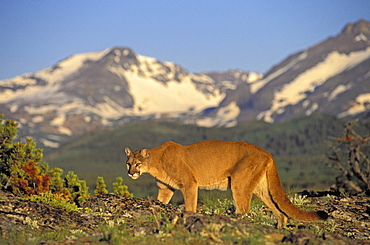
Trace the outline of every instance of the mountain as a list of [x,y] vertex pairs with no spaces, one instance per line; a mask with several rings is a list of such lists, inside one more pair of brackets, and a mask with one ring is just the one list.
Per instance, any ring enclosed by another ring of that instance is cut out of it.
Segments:
[[339,117],[352,116],[369,117],[370,105],[370,22],[362,20],[355,23],[350,23],[345,26],[341,33],[309,48],[291,55],[272,68],[257,82],[245,85],[244,89],[229,91],[218,108],[203,119],[214,122],[216,117],[223,116],[224,111],[228,111],[230,121],[238,123],[254,119],[258,119],[270,122],[284,121],[290,118],[300,115],[309,115],[313,113],[328,113]]
[[174,118],[186,122],[195,115],[210,107],[217,107],[229,89],[235,89],[238,83],[245,83],[260,76],[259,74],[240,71],[229,71],[224,73],[196,74],[189,73],[181,67],[171,62],[162,62],[152,58],[136,54],[131,49],[123,47],[118,47],[98,52],[76,54],[59,62],[53,66],[34,73],[22,75],[5,81],[0,81],[0,112],[5,114],[7,118],[14,119],[21,123],[19,136],[34,138],[43,147],[58,147],[60,143],[69,139],[103,127],[116,127],[120,125],[140,120]]
[[163,62],[151,57],[141,55],[126,47],[116,47],[97,52],[75,54],[59,62],[53,66],[33,73],[21,75],[11,79],[0,81],[0,112],[20,123],[20,137],[32,137],[40,147],[58,148],[60,144],[73,138],[101,128],[112,128],[141,120],[167,120],[210,127],[215,126],[233,126],[249,120],[263,120],[267,122],[279,122],[301,115],[308,115],[319,112],[330,114],[340,117],[351,116],[369,117],[370,97],[370,22],[362,20],[345,26],[341,33],[309,48],[291,55],[262,75],[257,73],[238,70],[232,70],[224,72],[206,72],[194,74],[171,62]]

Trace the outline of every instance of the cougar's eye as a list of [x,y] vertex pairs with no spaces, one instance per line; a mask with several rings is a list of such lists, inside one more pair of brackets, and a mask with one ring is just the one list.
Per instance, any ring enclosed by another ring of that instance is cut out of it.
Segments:
[[139,167],[141,165],[140,161],[139,163],[137,163],[136,162],[135,167]]

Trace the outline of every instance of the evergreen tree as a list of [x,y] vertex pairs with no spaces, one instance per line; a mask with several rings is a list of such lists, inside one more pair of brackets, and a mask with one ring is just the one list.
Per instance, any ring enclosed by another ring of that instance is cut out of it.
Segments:
[[104,179],[104,178],[99,176],[97,179],[96,188],[94,192],[97,196],[98,195],[108,194],[108,190],[106,189],[106,185]]
[[88,190],[88,187],[85,180],[80,180],[80,188],[79,197],[77,198],[77,202],[80,206],[87,201],[87,200],[90,196],[90,194]]
[[65,184],[71,194],[71,197],[74,202],[81,206],[88,198],[90,196],[88,190],[88,188],[85,181],[79,179],[77,175],[72,171],[69,171],[65,177]]
[[18,124],[11,120],[4,120],[2,119],[4,115],[0,113],[0,187],[7,189],[9,188],[9,182],[11,174],[11,168],[12,162],[11,157],[14,151],[13,146],[13,140],[16,135],[18,131],[16,127]]
[[0,187],[10,191],[20,196],[26,196],[38,194],[49,190],[50,180],[50,175],[48,172],[48,165],[41,162],[43,157],[42,150],[36,148],[35,142],[31,139],[26,139],[26,143],[16,142],[18,143],[13,143],[14,138],[18,132],[17,128],[18,124],[11,120],[3,120],[3,115],[0,115],[0,168],[1,172],[0,179]]
[[64,182],[62,178],[61,177],[63,173],[63,170],[60,168],[54,168],[50,170],[51,178],[51,185],[50,190],[55,193],[66,193],[67,191],[64,186]]
[[125,185],[123,185],[123,178],[121,177],[117,177],[116,180],[117,181],[113,183],[114,194],[120,196],[129,197],[133,197],[133,194],[128,191],[128,187]]

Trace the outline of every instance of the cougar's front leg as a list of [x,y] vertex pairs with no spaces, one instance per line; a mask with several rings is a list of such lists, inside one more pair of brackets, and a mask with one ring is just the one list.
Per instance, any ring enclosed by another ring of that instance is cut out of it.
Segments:
[[174,193],[174,189],[163,183],[159,181],[157,181],[157,184],[159,188],[158,192],[158,196],[157,199],[162,202],[166,204],[168,204],[172,197]]

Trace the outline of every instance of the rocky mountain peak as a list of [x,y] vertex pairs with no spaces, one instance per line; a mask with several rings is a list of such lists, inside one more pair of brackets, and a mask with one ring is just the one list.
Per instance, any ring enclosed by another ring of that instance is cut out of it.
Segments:
[[85,64],[95,66],[94,70],[97,66],[104,69],[104,68],[109,67],[119,67],[125,70],[129,70],[133,65],[138,66],[140,62],[139,61],[137,57],[137,55],[132,49],[125,47],[113,47],[115,48],[107,49],[101,52],[102,56],[98,59],[90,60],[85,61]]
[[363,19],[360,19],[360,20],[354,23],[349,23],[344,27],[342,32],[343,34],[358,35],[362,34],[368,37],[370,36],[370,22],[367,21]]

